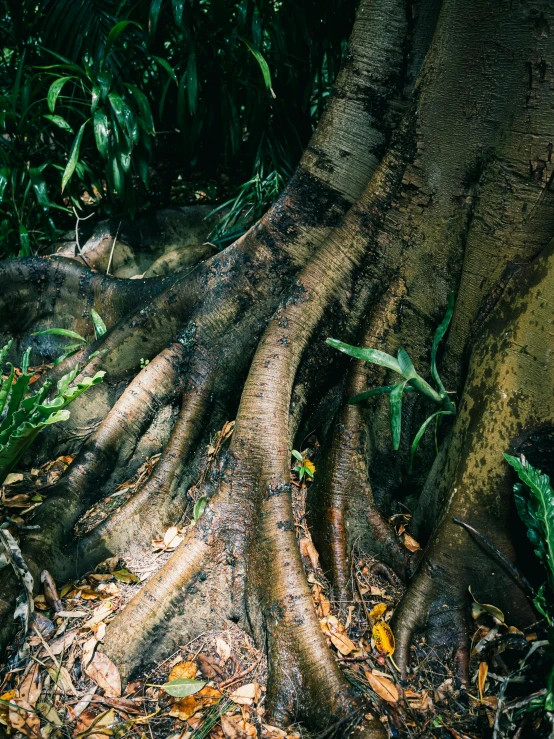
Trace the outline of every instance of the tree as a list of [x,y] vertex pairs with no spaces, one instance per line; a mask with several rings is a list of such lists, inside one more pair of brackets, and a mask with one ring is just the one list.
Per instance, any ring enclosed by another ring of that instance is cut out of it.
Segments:
[[[407,671],[412,633],[426,628],[430,638],[452,645],[462,678],[467,674],[467,589],[504,609],[510,623],[521,625],[533,619],[527,599],[505,568],[454,517],[481,531],[510,562],[517,561],[511,526],[513,480],[501,452],[523,450],[546,468],[552,441],[554,355],[550,348],[554,315],[554,212],[550,188],[554,97],[552,73],[554,8],[547,0],[517,3],[500,0],[423,2],[418,7],[398,0],[361,0],[347,55],[328,107],[286,191],[259,223],[237,242],[186,275],[128,281],[106,278],[66,260],[5,261],[0,268],[2,329],[20,341],[38,328],[67,324],[79,332],[89,330],[92,306],[107,320],[109,333],[52,371],[53,378],[89,357],[84,373],[106,370],[105,382],[83,397],[68,439],[50,436],[49,444],[79,449],[76,459],[38,512],[21,548],[31,567],[47,566],[61,580],[76,566],[81,571],[113,552],[125,552],[176,518],[183,506],[182,492],[193,479],[198,440],[232,416],[237,418],[230,447],[202,491],[210,501],[186,541],[109,627],[102,647],[125,675],[165,654],[184,634],[192,635],[217,618],[241,623],[266,645],[270,668],[268,703],[274,722],[301,720],[317,728],[357,704],[319,630],[294,531],[289,474],[291,447],[313,427],[324,440],[321,465],[308,501],[310,520],[322,561],[339,593],[349,594],[349,556],[355,538],[411,584],[395,616],[398,664]],[[386,379],[383,371],[345,358],[324,344],[329,336],[394,353],[405,346],[418,369],[427,365],[433,336],[452,290],[456,292],[455,313],[440,367],[445,387],[458,394],[458,412],[452,426],[443,425],[440,453],[425,445],[411,474],[409,442],[429,408],[416,395],[406,397],[401,450],[392,452],[384,398],[349,406],[348,398]],[[67,544],[74,522],[107,485],[122,481],[150,448],[163,449],[159,463],[138,494],[73,550]],[[413,534],[429,540],[419,560],[399,544],[386,519],[395,499],[402,497],[414,508]],[[9,637],[16,586],[4,575],[1,628],[4,641]],[[168,435],[159,421],[178,402],[181,407]],[[371,738],[383,735],[379,722],[369,722],[360,731]],[[83,442],[83,426],[95,429]],[[46,357],[52,346],[37,344]],[[138,372],[143,357],[152,361]]]

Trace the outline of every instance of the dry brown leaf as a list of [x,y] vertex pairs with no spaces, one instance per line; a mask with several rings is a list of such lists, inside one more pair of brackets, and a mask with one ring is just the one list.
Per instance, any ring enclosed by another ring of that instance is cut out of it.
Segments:
[[249,723],[240,715],[221,715],[221,727],[226,739],[249,739],[257,737],[257,730],[253,725]]
[[82,668],[86,673],[86,668],[90,663],[93,657],[98,641],[95,635],[94,635],[84,642],[82,646],[82,653],[81,658],[82,664]]
[[188,696],[184,698],[176,700],[172,705],[169,715],[178,719],[184,721],[193,716],[199,708],[194,696]]
[[488,673],[488,666],[487,662],[482,661],[479,665],[478,674],[478,684],[479,696],[482,701],[485,688],[485,685]]
[[83,625],[84,628],[92,629],[93,626],[101,622],[115,610],[116,610],[116,606],[109,599],[100,605],[95,608],[92,615]]
[[387,623],[383,621],[380,621],[374,625],[372,631],[376,647],[379,652],[387,656],[392,656],[395,649],[395,641],[393,633],[391,629]]
[[411,552],[415,552],[421,549],[420,544],[412,537],[407,534],[404,534],[403,542],[405,547]]
[[55,583],[48,570],[43,570],[41,573],[41,581],[46,602],[50,608],[55,614],[63,609],[62,604],[57,591]]
[[0,723],[9,726],[9,706],[5,704],[13,701],[15,694],[15,689],[13,689],[1,695],[0,694],[0,699],[6,703],[0,703]]
[[315,547],[311,541],[307,537],[302,537],[299,542],[300,552],[303,557],[307,557],[310,561],[311,566],[315,569],[318,567],[319,555]]
[[11,473],[9,474],[8,474],[3,483],[4,486],[8,486],[21,481],[24,479],[24,475],[21,473]]
[[97,651],[92,660],[85,670],[86,674],[100,687],[103,689],[108,697],[117,697],[121,696],[122,691],[120,674],[117,668],[106,655]]
[[115,723],[116,716],[113,707],[109,709],[97,715],[94,715],[94,709],[88,709],[82,713],[78,721],[74,734],[75,739],[83,739],[86,737],[97,737],[101,739],[102,735],[94,733],[96,730],[109,727]]
[[240,705],[251,705],[259,702],[261,695],[260,685],[256,682],[252,682],[244,685],[238,688],[229,696],[232,701]]
[[[183,538],[178,535],[178,529],[175,525],[166,531],[163,539],[163,543],[164,547],[169,548],[173,548],[177,546]],[[177,539],[181,540],[178,542],[174,541]]]
[[34,664],[18,688],[16,695],[16,703],[20,699],[26,702],[33,707],[35,706],[42,691],[42,682],[40,678],[39,668],[39,664]]
[[263,735],[264,739],[287,739],[287,733],[277,727],[270,725],[262,724],[263,728]]
[[34,711],[33,707],[26,700],[14,698],[13,702],[18,704],[19,708],[15,708],[12,704],[9,708],[8,719],[10,727],[16,732],[20,732],[26,736],[35,739],[41,737],[40,730],[40,718]]
[[39,656],[42,657],[50,653],[56,655],[60,654],[71,646],[77,634],[77,629],[74,629],[53,640],[48,645],[48,650],[43,649]]
[[364,671],[365,676],[370,686],[379,697],[388,702],[395,703],[399,700],[399,693],[397,688],[393,682],[390,679],[380,675],[375,675],[368,671]]
[[197,671],[197,667],[195,663],[191,661],[182,662],[174,666],[169,674],[168,681],[179,679],[194,679],[196,675]]
[[195,694],[195,698],[200,707],[203,708],[214,705],[221,699],[222,695],[221,691],[215,688],[208,686],[206,686],[199,691],[199,692]]
[[231,649],[228,643],[221,637],[216,637],[216,649],[218,656],[222,659],[224,664],[230,657],[231,655]]
[[342,655],[347,656],[353,651],[357,648],[355,643],[345,634],[335,634],[331,633],[329,636],[333,644],[336,648]]

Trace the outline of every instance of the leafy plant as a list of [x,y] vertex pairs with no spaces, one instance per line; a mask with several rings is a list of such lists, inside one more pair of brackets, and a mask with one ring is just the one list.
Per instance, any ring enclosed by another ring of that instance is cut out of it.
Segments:
[[[76,343],[66,346],[63,353],[54,361],[54,367],[74,354],[88,344],[87,339],[76,332],[67,329],[59,328],[53,328],[31,333],[32,336],[52,335],[65,337],[76,340]],[[106,333],[107,329],[104,322],[95,309],[91,309],[91,317],[93,322],[96,338],[98,339]]]
[[[57,382],[56,390],[52,397],[47,397],[53,383],[46,381],[35,394],[27,394],[33,374],[28,372],[31,348],[24,352],[21,363],[21,373],[17,375],[14,366],[10,364],[9,374],[0,383],[0,467],[0,484],[3,482],[45,426],[68,420],[70,413],[66,408],[78,397],[92,386],[101,382],[105,372],[99,371],[92,377],[84,378],[75,385],[71,385],[82,368],[77,366]],[[12,340],[0,350],[0,368],[12,345]]]
[[437,354],[439,346],[447,331],[454,311],[454,294],[450,292],[446,314],[435,333],[431,353],[431,374],[436,386],[436,390],[417,372],[408,354],[403,348],[399,349],[396,358],[379,350],[352,346],[335,339],[327,339],[328,344],[351,357],[372,363],[394,371],[404,379],[396,384],[370,389],[349,399],[349,404],[356,404],[377,395],[388,394],[390,399],[390,418],[393,449],[398,451],[400,444],[402,408],[402,397],[404,393],[415,392],[434,402],[440,409],[431,414],[420,427],[412,443],[410,456],[412,463],[422,437],[430,423],[434,420],[438,422],[442,416],[456,415],[456,406],[450,399],[437,370]]
[[298,464],[293,467],[293,469],[298,475],[299,480],[302,481],[305,476],[311,479],[313,479],[315,471],[315,465],[307,457],[296,450],[292,450],[292,456],[297,460]]
[[[548,476],[532,466],[522,454],[519,458],[505,453],[504,458],[515,469],[521,482],[514,485],[514,495],[517,511],[527,530],[527,535],[533,546],[536,555],[546,571],[549,589],[554,592],[554,492]],[[549,637],[551,656],[554,656],[554,609],[545,596],[545,584],[543,584],[533,600],[535,607],[544,617],[550,626]],[[554,664],[548,679],[544,707],[549,712],[554,711]]]

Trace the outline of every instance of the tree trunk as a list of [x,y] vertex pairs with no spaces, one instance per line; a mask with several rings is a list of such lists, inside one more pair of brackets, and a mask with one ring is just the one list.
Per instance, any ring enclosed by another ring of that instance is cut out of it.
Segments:
[[[108,323],[109,333],[50,372],[54,379],[81,361],[85,375],[106,369],[106,382],[80,398],[67,426],[44,437],[41,454],[75,450],[78,455],[37,513],[21,548],[32,569],[48,567],[58,580],[81,573],[113,553],[126,555],[179,518],[186,505],[185,492],[196,479],[202,446],[226,419],[237,418],[231,443],[200,492],[210,498],[204,514],[169,560],[108,627],[103,649],[126,677],[172,652],[173,647],[223,619],[243,625],[266,650],[269,660],[268,708],[275,723],[299,721],[318,729],[362,705],[341,672],[318,624],[295,533],[289,469],[291,452],[314,427],[322,442],[321,461],[308,497],[308,519],[326,571],[340,597],[351,598],[350,557],[355,540],[410,584],[394,620],[400,669],[408,671],[411,635],[422,629],[436,642],[451,645],[463,680],[468,669],[467,591],[504,609],[510,624],[522,625],[534,618],[523,592],[453,517],[481,530],[513,563],[511,477],[501,453],[525,447],[532,459],[534,439],[552,439],[554,355],[550,349],[554,316],[554,212],[550,173],[554,124],[554,5],[548,0],[442,0],[362,0],[346,57],[328,107],[287,189],[266,215],[239,241],[186,274],[140,280],[106,278],[66,259],[36,259],[5,262],[0,266],[0,311],[2,331],[47,360],[56,354],[53,341],[29,333],[56,325],[91,334],[90,308],[94,307]],[[404,346],[420,373],[429,365],[430,346],[452,290],[456,292],[455,314],[439,368],[448,390],[456,392],[459,409],[437,456],[426,439],[410,472],[410,442],[430,407],[414,394],[406,400],[400,450],[392,451],[385,397],[350,406],[348,398],[372,386],[396,381],[391,373],[343,357],[324,344],[328,336],[393,353]],[[70,539],[75,522],[94,501],[134,472],[149,453],[162,452],[159,464],[135,496],[79,543]],[[387,522],[401,500],[414,510],[414,530],[428,544],[417,562]],[[0,631],[4,645],[13,635],[11,615],[18,587],[3,570]],[[358,736],[382,737],[382,723],[367,719]]]

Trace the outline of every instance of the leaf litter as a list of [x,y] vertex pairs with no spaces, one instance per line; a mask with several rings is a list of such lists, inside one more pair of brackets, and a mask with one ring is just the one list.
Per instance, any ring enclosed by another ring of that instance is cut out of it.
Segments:
[[[266,719],[265,700],[268,664],[248,635],[237,626],[201,635],[131,684],[123,687],[117,668],[100,650],[107,625],[176,548],[196,518],[191,515],[168,529],[141,558],[125,562],[113,556],[77,582],[54,583],[47,572],[41,575],[42,592],[34,596],[34,610],[26,636],[11,648],[0,674],[0,723],[9,734],[42,739],[122,737],[161,739],[297,739],[310,736],[299,729],[272,726]],[[479,603],[468,593],[468,607],[473,600],[472,685],[463,691],[444,654],[420,637],[412,647],[412,675],[403,683],[394,664],[395,644],[389,621],[403,593],[403,585],[395,578],[382,577],[373,560],[360,551],[352,552],[352,577],[356,587],[353,601],[337,601],[319,563],[319,556],[305,519],[305,496],[312,479],[305,475],[301,481],[291,468],[296,532],[320,627],[348,681],[367,697],[371,713],[381,719],[392,737],[492,737],[495,725],[518,727],[526,720],[521,710],[540,689],[540,681],[530,669],[544,642],[542,626],[524,634],[506,624],[504,614],[493,605]],[[17,473],[0,489],[0,518],[15,543],[28,511],[47,498],[48,490],[72,461],[72,457],[61,457],[29,472]],[[131,481],[123,484],[79,522],[83,534],[132,496],[157,463],[154,457],[146,461]],[[421,546],[408,532],[410,515],[402,512],[390,520],[407,550],[417,552]],[[206,455],[205,477],[220,448],[232,433],[232,422],[214,437]],[[189,490],[190,508],[199,504],[195,485]],[[306,459],[317,458],[317,445],[301,452]],[[337,728],[336,737],[346,736],[345,728]]]

